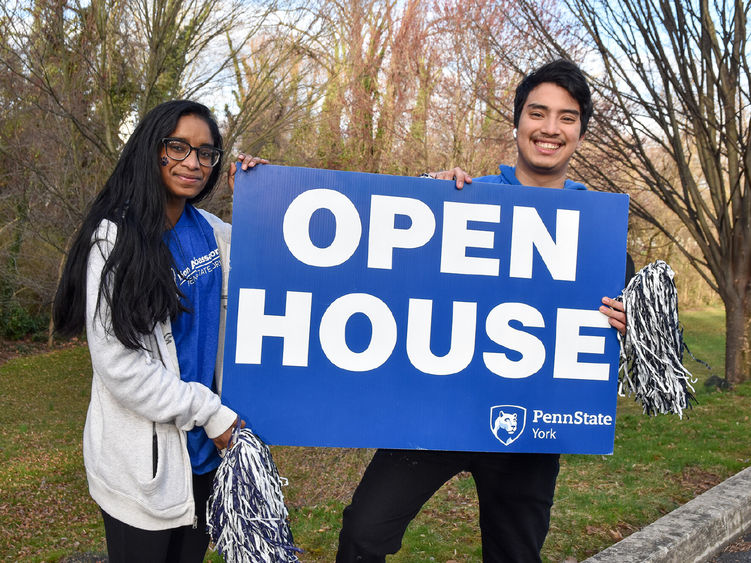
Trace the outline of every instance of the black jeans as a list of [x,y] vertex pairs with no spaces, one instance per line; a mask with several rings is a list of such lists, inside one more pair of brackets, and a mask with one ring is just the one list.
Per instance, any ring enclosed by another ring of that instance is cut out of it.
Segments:
[[212,491],[215,470],[203,475],[193,474],[193,490],[196,509],[197,527],[188,526],[156,531],[139,529],[122,522],[102,511],[104,521],[109,563],[202,563],[210,540],[206,527],[206,503]]
[[397,552],[408,524],[417,514],[424,503],[450,478],[462,471],[469,471],[473,475],[478,493],[483,557],[485,563],[511,562],[516,563],[539,562],[541,549],[547,534],[559,463],[559,455],[430,451],[420,450],[378,450],[367,468],[350,504],[344,511],[336,563],[373,563],[385,561],[385,555]]

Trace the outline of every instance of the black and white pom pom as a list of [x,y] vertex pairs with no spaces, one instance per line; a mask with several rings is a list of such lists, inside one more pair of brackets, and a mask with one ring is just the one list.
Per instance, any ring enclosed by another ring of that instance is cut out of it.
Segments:
[[636,400],[642,404],[644,413],[651,415],[673,413],[682,418],[684,409],[691,408],[691,403],[696,401],[692,384],[696,381],[682,363],[684,346],[683,331],[678,319],[677,292],[673,281],[674,273],[665,261],[659,260],[642,268],[630,281],[619,298],[624,302],[627,319],[626,338],[619,336],[621,343],[621,353],[619,395],[634,395]]
[[290,563],[298,561],[297,554],[302,551],[295,547],[287,519],[288,515],[281,490],[283,484],[267,446],[247,428],[233,432],[232,443],[216,472],[213,493],[208,502],[207,513],[207,528],[217,550],[227,562],[270,563]]

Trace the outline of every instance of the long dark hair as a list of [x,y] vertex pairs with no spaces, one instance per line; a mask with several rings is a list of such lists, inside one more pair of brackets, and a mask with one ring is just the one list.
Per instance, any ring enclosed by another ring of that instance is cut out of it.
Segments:
[[[106,260],[100,281],[97,305],[98,311],[103,296],[111,311],[111,327],[117,339],[129,349],[140,348],[139,337],[153,330],[155,323],[174,317],[182,310],[172,271],[173,259],[163,239],[166,228],[166,188],[163,184],[158,161],[163,139],[173,132],[182,116],[193,115],[206,120],[216,147],[222,148],[222,139],[216,122],[207,106],[191,101],[179,100],[160,104],[150,111],[138,125],[126,144],[114,171],[93,201],[71,247],[54,300],[53,319],[57,334],[68,337],[78,335],[85,327],[87,263],[90,251],[97,242],[93,237],[102,221],[106,219],[117,225],[116,242]],[[205,187],[190,203],[196,203],[210,195],[220,175],[222,163],[221,159],[214,167]]]

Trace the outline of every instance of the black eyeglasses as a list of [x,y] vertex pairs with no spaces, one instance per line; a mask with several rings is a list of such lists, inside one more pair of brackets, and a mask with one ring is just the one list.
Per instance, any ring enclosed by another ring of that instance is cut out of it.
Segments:
[[179,138],[166,138],[162,139],[164,145],[166,154],[169,158],[178,161],[184,161],[190,154],[192,150],[196,151],[199,164],[206,167],[212,167],[216,165],[220,159],[223,151],[221,149],[207,145],[203,145],[199,147],[194,147],[184,140]]

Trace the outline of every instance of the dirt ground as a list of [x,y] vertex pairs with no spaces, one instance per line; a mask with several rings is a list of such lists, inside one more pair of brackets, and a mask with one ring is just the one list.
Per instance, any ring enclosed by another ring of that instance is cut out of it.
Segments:
[[50,351],[73,347],[80,345],[81,341],[77,338],[66,341],[54,341],[52,348],[48,347],[46,342],[36,342],[29,339],[25,340],[11,341],[0,339],[0,367],[9,360],[18,356],[33,355]]

